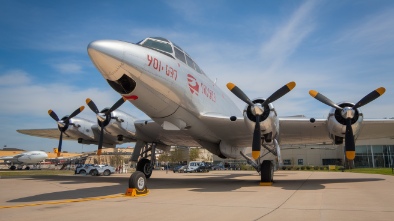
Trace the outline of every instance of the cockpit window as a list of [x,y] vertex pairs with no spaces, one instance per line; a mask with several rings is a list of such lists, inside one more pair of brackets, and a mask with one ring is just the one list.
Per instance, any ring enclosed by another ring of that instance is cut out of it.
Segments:
[[174,46],[175,56],[175,57],[182,61],[182,62],[186,63],[185,55],[182,51],[175,47]]
[[193,60],[187,55],[186,54],[187,65],[192,68],[195,69]]
[[195,63],[195,67],[197,72],[201,74],[202,74],[202,72],[198,65]]
[[148,39],[142,43],[143,46],[155,49],[162,51],[167,52],[172,54],[173,53],[172,46],[168,43],[159,41],[155,41],[150,39]]
[[[149,37],[137,43],[138,44],[155,50],[161,52],[166,55],[172,57],[170,58],[175,58],[186,64],[190,67],[195,70],[199,73],[205,75],[205,74],[201,68],[193,61],[187,53],[174,43],[164,38],[160,37]],[[116,86],[118,85],[113,85]]]

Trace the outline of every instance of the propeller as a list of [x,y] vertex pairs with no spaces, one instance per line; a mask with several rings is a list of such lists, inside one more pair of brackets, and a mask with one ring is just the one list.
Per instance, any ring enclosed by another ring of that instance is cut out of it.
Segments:
[[282,87],[276,91],[261,104],[259,103],[253,103],[243,91],[231,82],[227,84],[227,88],[236,96],[243,101],[249,105],[253,114],[256,118],[256,122],[253,134],[252,149],[252,156],[255,160],[260,157],[261,141],[260,116],[264,113],[264,106],[268,105],[268,104],[273,102],[280,98],[292,90],[296,85],[296,83],[292,81]]
[[104,131],[105,126],[107,126],[109,122],[108,118],[111,114],[111,113],[122,105],[126,100],[126,98],[122,97],[110,108],[107,110],[105,109],[100,112],[94,102],[89,98],[86,99],[86,103],[93,112],[96,113],[96,116],[98,120],[100,127],[100,136],[99,140],[98,147],[97,155],[101,155],[102,147],[103,143]]
[[48,113],[51,117],[53,119],[57,122],[58,126],[59,129],[61,133],[60,134],[59,142],[58,146],[57,157],[59,157],[61,153],[62,145],[62,140],[63,134],[67,129],[70,124],[70,119],[74,117],[83,111],[85,107],[83,106],[81,106],[68,116],[66,116],[60,120],[59,119],[56,113],[52,110],[48,110]]
[[370,93],[364,97],[359,101],[352,107],[341,107],[336,104],[328,98],[318,92],[314,90],[310,90],[309,93],[311,96],[323,103],[336,109],[341,111],[342,118],[345,118],[346,123],[345,142],[346,158],[349,160],[354,160],[355,156],[355,141],[353,133],[352,124],[352,120],[354,117],[356,109],[365,105],[376,99],[386,92],[384,87],[380,87]]

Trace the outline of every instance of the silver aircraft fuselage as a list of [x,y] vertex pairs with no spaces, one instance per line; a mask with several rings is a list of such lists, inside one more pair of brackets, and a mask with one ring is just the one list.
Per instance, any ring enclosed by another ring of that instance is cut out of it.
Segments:
[[[196,140],[213,143],[224,143],[230,146],[239,148],[250,146],[250,144],[238,144],[217,135],[214,127],[209,127],[201,121],[201,116],[218,116],[223,117],[238,116],[242,113],[232,100],[210,79],[206,75],[190,57],[178,47],[167,40],[162,41],[154,39],[163,44],[168,44],[171,50],[165,51],[140,44],[136,44],[114,40],[101,40],[90,43],[88,47],[88,52],[91,59],[108,83],[119,93],[166,130],[181,130],[185,131]],[[182,52],[185,57],[185,61],[178,59],[175,50]],[[252,136],[248,131],[247,136]]]

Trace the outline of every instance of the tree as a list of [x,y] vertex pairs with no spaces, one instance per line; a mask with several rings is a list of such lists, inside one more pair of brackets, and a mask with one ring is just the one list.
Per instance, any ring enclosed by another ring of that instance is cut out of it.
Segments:
[[159,162],[167,162],[171,161],[171,153],[169,152],[165,152],[161,154],[158,158]]
[[113,165],[111,166],[117,167],[121,165],[123,158],[121,155],[114,155],[110,157],[110,165]]
[[189,157],[190,161],[194,161],[200,158],[200,150],[197,148],[190,148],[189,151]]

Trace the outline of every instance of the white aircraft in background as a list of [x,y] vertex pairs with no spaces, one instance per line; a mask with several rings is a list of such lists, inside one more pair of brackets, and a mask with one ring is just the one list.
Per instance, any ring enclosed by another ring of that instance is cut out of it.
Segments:
[[[261,182],[272,182],[274,170],[273,159],[280,158],[280,145],[289,144],[345,143],[346,155],[349,160],[353,160],[355,156],[355,139],[360,140],[378,138],[394,137],[394,120],[386,119],[369,120],[365,119],[359,108],[377,98],[385,92],[384,87],[376,89],[356,103],[345,102],[336,104],[316,91],[310,90],[311,96],[332,107],[327,119],[319,119],[300,117],[278,117],[277,112],[272,103],[290,91],[296,86],[295,82],[289,82],[266,99],[262,98],[249,99],[239,88],[232,83],[227,84],[228,89],[235,95],[246,103],[244,110],[240,111],[235,104],[202,70],[185,51],[169,40],[159,37],[149,37],[135,44],[116,40],[102,40],[89,43],[88,54],[98,70],[111,87],[123,97],[111,107],[99,110],[90,98],[85,101],[98,118],[97,123],[74,117],[84,109],[79,107],[74,113],[59,120],[56,114],[50,110],[49,115],[58,122],[58,129],[17,130],[21,133],[36,136],[58,138],[60,129],[59,152],[64,133],[66,139],[73,139],[86,144],[98,144],[99,155],[103,147],[112,147],[118,143],[136,142],[132,160],[137,161],[137,170],[143,172],[133,174],[128,185],[140,187],[151,175],[155,159],[155,148],[165,149],[171,146],[201,146],[214,154],[223,158],[245,158],[261,175]],[[138,120],[123,112],[115,110],[127,100],[150,117],[150,120]],[[245,150],[252,147],[252,159],[244,154]],[[262,148],[272,153],[266,156],[259,153]],[[267,76],[267,82],[274,76]]]
[[27,165],[36,165],[48,158],[48,154],[42,151],[28,151],[17,155],[0,157],[0,160],[2,160],[8,165],[10,165],[10,170],[21,169],[26,165],[25,169],[28,170],[31,168]]

